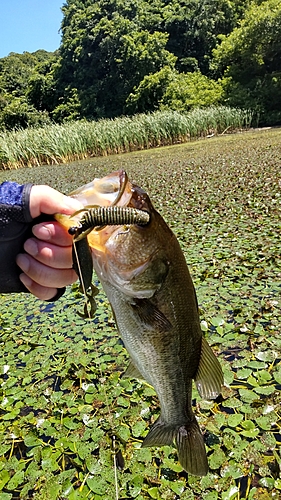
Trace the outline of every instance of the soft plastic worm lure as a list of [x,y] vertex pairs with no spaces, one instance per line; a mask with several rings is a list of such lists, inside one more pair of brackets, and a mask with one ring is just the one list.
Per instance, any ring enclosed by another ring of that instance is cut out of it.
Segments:
[[76,242],[86,237],[95,227],[110,225],[148,225],[150,218],[149,213],[138,209],[127,207],[111,206],[109,207],[98,207],[85,209],[84,214],[80,221],[78,226],[71,227],[68,231],[72,236],[73,234]]

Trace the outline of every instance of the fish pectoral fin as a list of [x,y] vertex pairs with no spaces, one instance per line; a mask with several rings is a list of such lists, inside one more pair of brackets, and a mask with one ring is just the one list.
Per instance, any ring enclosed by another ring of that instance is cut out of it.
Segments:
[[198,391],[200,395],[203,399],[216,399],[221,392],[221,390],[223,383],[223,375],[221,366],[218,360],[214,354],[211,348],[203,336],[202,340],[201,355],[197,372],[195,377],[195,381]]
[[172,324],[170,322],[162,312],[148,299],[134,299],[134,301],[131,305],[134,311],[138,316],[142,324],[150,328],[156,329],[159,331],[168,331],[172,328]]
[[137,368],[135,366],[131,360],[127,368],[122,376],[122,378],[130,377],[131,378],[144,379],[144,378]]
[[208,470],[208,465],[205,447],[203,437],[195,417],[185,424],[181,425],[168,425],[163,422],[160,417],[155,423],[142,443],[142,447],[158,446],[171,445],[175,444],[177,448],[179,461],[182,466],[188,473],[199,476],[203,476],[207,474]]

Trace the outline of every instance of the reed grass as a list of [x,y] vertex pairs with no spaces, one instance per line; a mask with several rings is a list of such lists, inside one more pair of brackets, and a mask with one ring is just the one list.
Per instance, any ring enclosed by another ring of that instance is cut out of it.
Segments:
[[49,125],[42,128],[34,128],[0,133],[0,169],[11,169],[26,166],[35,166],[43,164],[53,164],[64,163],[92,156],[97,156],[121,153],[136,150],[182,142],[212,134],[220,134],[228,131],[250,127],[252,116],[250,111],[225,107],[212,107],[205,109],[196,109],[188,113],[180,113],[176,111],[159,111],[149,114],[141,114],[130,117],[122,117],[111,120],[105,119],[94,122],[80,121]]

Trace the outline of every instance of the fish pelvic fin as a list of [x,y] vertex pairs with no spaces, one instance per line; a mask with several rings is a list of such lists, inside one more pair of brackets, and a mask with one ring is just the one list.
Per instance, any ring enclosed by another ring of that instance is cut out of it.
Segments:
[[202,339],[201,356],[197,372],[195,377],[195,381],[198,391],[200,395],[203,399],[216,399],[221,392],[221,388],[223,384],[223,374],[221,366],[218,360],[214,354],[211,348],[207,342],[204,337]]
[[137,368],[135,366],[131,360],[127,368],[124,373],[123,372],[122,378],[127,378],[127,377],[140,379],[144,379],[144,378]]
[[142,443],[142,447],[173,445],[175,444],[178,452],[178,459],[183,468],[189,473],[198,476],[205,476],[208,472],[208,465],[205,447],[203,437],[195,417],[193,417],[191,421],[182,425],[169,425],[162,422],[160,417],[155,423]]

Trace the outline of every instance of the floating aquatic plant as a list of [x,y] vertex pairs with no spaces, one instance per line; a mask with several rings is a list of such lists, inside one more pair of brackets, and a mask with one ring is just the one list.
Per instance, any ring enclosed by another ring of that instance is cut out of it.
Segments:
[[264,133],[244,134],[160,149],[104,158],[96,158],[80,164],[19,170],[11,173],[14,180],[45,182],[65,191],[71,190],[97,176],[122,168],[151,194],[154,203],[177,235],[184,251],[197,291],[202,328],[224,367],[225,385],[221,398],[214,402],[202,401],[194,388],[193,396],[200,427],[204,428],[210,471],[205,478],[188,477],[177,461],[175,448],[141,449],[141,443],[151,423],[159,414],[158,402],[152,387],[134,379],[119,378],[127,365],[127,354],[118,336],[106,297],[101,291],[97,298],[97,312],[94,320],[84,320],[76,314],[83,308],[83,298],[75,285],[55,304],[42,303],[31,296],[8,295],[0,297],[1,379],[0,434],[0,500],[18,499],[59,500],[113,499],[114,493],[112,431],[117,438],[119,499],[262,500],[281,497],[280,458],[281,393],[281,328],[280,187],[280,130]]

